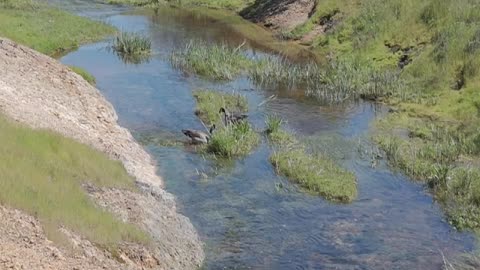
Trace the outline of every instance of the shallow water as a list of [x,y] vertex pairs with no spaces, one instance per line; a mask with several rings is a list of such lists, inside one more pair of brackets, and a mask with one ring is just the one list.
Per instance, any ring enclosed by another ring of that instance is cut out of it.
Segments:
[[[308,137],[315,149],[329,152],[358,176],[359,197],[352,204],[344,205],[332,204],[319,197],[306,194],[284,179],[276,175],[268,160],[270,150],[264,142],[247,158],[229,162],[212,160],[183,147],[166,147],[149,140],[143,140],[146,148],[158,162],[159,172],[166,181],[166,189],[177,196],[180,210],[191,219],[206,244],[206,269],[439,269],[442,263],[442,253],[448,256],[473,249],[474,239],[470,234],[456,232],[445,222],[442,212],[422,187],[393,172],[382,162],[372,169],[369,158],[362,158],[358,151],[369,147],[359,147],[358,140],[367,145],[364,139],[373,120],[384,112],[385,108],[362,102],[329,107],[316,105],[297,92],[291,93],[274,89],[259,89],[245,78],[229,83],[212,83],[173,69],[166,58],[171,50],[193,38],[214,42],[225,42],[234,45],[245,39],[224,25],[209,18],[179,9],[161,8],[155,13],[132,12],[121,14],[126,9],[95,4],[87,0],[70,1],[66,7],[87,16],[108,21],[120,29],[142,31],[152,38],[155,55],[149,62],[137,65],[127,64],[106,49],[107,41],[84,46],[60,59],[64,63],[85,68],[97,78],[97,86],[117,110],[120,123],[131,130],[139,140],[149,136],[183,141],[182,128],[203,128],[194,114],[195,103],[191,91],[201,88],[213,88],[222,91],[237,91],[247,96],[250,103],[251,115],[250,119],[256,128],[262,130],[265,114],[278,113],[288,121],[288,128],[293,130],[301,137]],[[272,94],[277,94],[278,98],[262,107],[255,106]],[[252,53],[266,53],[254,45],[249,47]]]

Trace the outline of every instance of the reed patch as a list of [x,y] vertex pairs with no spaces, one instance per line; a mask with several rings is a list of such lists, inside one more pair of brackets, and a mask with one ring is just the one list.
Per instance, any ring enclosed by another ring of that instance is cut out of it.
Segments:
[[240,47],[233,48],[225,44],[208,44],[203,41],[191,41],[182,47],[172,52],[170,59],[171,62],[174,67],[190,73],[194,73],[203,77],[216,80],[233,80],[241,74],[252,65],[252,61],[244,54]]
[[137,64],[146,61],[150,57],[151,53],[151,40],[147,37],[139,33],[132,32],[120,31],[112,41],[111,48],[115,53],[121,57],[124,62]]

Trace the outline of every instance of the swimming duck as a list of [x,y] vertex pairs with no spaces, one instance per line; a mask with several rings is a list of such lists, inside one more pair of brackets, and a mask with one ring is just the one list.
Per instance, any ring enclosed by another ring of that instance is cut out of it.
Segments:
[[234,124],[238,123],[238,122],[242,121],[248,117],[248,115],[234,112],[230,112],[228,111],[223,107],[221,107],[219,111],[219,113],[223,114],[223,121],[225,125]]
[[195,144],[201,144],[208,143],[210,139],[211,134],[212,134],[216,127],[217,126],[213,125],[212,126],[209,131],[209,135],[205,132],[196,130],[186,129],[182,130],[182,133],[191,139],[191,142]]

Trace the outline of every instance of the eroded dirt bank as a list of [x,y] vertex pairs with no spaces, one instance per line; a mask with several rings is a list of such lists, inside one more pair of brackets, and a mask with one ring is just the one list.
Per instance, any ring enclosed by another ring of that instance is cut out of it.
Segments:
[[93,269],[105,267],[109,269],[138,269],[142,268],[163,269],[195,269],[200,265],[204,257],[201,243],[195,230],[187,218],[177,213],[173,196],[162,189],[162,179],[156,175],[155,167],[150,157],[134,139],[129,131],[117,125],[117,116],[113,108],[98,91],[77,74],[53,59],[6,39],[0,38],[0,111],[13,119],[32,127],[50,129],[89,145],[122,162],[127,170],[136,180],[143,193],[135,193],[112,189],[98,189],[86,186],[86,190],[98,204],[115,213],[123,220],[136,224],[151,234],[154,244],[150,247],[127,245],[120,249],[119,260],[70,232],[63,230],[78,252],[72,252],[60,249],[47,240],[37,220],[21,212],[4,207],[0,207],[0,268],[11,267],[21,269]]
[[290,30],[303,23],[313,14],[316,4],[316,0],[270,0],[266,1],[262,0],[257,0],[254,4],[243,10],[240,14],[243,17],[256,23],[260,23],[269,28],[279,31]]

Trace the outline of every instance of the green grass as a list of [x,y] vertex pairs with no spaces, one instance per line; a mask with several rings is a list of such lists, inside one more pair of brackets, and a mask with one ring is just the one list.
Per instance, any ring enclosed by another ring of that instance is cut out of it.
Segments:
[[432,192],[443,207],[450,223],[459,229],[476,229],[480,228],[480,174],[478,167],[479,139],[479,131],[475,128],[477,124],[468,129],[461,123],[445,123],[441,124],[435,120],[426,121],[422,118],[413,118],[400,113],[390,116],[376,124],[378,129],[375,139],[387,154],[390,164],[404,172],[409,176],[423,182]]
[[96,80],[94,76],[84,69],[80,67],[74,66],[69,66],[70,69],[81,76],[82,77],[89,83],[92,85],[94,85],[96,84]]
[[243,121],[237,124],[225,126],[222,120],[222,115],[218,112],[222,106],[229,111],[246,113],[248,110],[248,101],[244,95],[223,93],[219,91],[211,90],[198,90],[194,92],[194,96],[197,102],[196,114],[205,124],[209,125],[216,124],[216,128],[209,142],[206,147],[207,152],[229,159],[231,158],[245,156],[252,152],[260,141],[260,136],[247,121]]
[[356,198],[357,194],[355,175],[336,165],[331,159],[324,156],[307,154],[304,149],[299,148],[276,151],[270,158],[271,162],[279,173],[284,175],[291,180],[297,183],[310,192],[318,194],[328,200],[336,202],[350,202]]
[[445,260],[444,263],[444,269],[447,270],[473,270],[480,269],[480,256],[477,254],[474,253],[470,254],[465,254],[457,258],[452,262]]
[[0,3],[0,35],[8,38],[48,55],[56,55],[77,48],[79,44],[90,42],[101,39],[114,32],[114,28],[103,23],[92,21],[85,18],[74,15],[49,6],[43,2],[32,0],[2,0]]
[[173,66],[187,72],[191,72],[204,77],[215,80],[232,80],[241,74],[252,64],[250,59],[246,57],[243,51],[239,48],[233,48],[227,45],[209,44],[202,41],[191,41],[179,49],[172,52],[170,59]]
[[316,153],[317,154],[306,152],[306,146],[297,140],[293,135],[282,128],[283,120],[277,116],[267,116],[266,125],[266,133],[269,140],[275,148],[274,153],[269,157],[272,164],[276,169],[278,173],[283,175],[300,186],[307,191],[321,196],[330,201],[347,203],[353,201],[357,195],[357,187],[355,175],[339,166],[330,158],[324,154]]
[[196,114],[205,124],[210,125],[215,124],[220,127],[223,123],[222,120],[222,116],[219,112],[220,108],[224,107],[229,111],[238,112],[244,113],[248,111],[248,103],[246,97],[239,94],[231,93],[233,94],[219,92],[214,90],[196,90],[193,94],[197,102]]
[[173,3],[182,6],[198,6],[215,9],[223,9],[235,11],[239,11],[244,8],[253,3],[253,0],[170,0],[169,3]]
[[125,62],[129,63],[133,63],[137,64],[147,60],[151,53],[151,40],[147,37],[135,32],[128,32],[122,31],[117,34],[112,43],[111,47],[113,51],[117,53]]
[[257,146],[260,141],[260,137],[248,122],[243,121],[237,124],[219,128],[213,134],[207,146],[207,151],[216,155],[227,158],[239,157],[244,156],[252,152],[255,147]]
[[22,126],[0,117],[0,140],[4,142],[0,146],[0,203],[6,205],[23,210],[39,219],[49,239],[62,244],[64,239],[58,229],[63,226],[77,233],[98,245],[113,250],[120,242],[127,241],[145,243],[149,241],[147,235],[132,225],[124,223],[117,219],[111,214],[96,206],[89,198],[82,187],[82,183],[90,183],[99,187],[113,187],[135,191],[134,182],[124,169],[120,162],[109,160],[105,155],[86,146],[48,131],[33,130]]
[[244,8],[253,2],[253,0],[107,0],[106,2],[110,4],[125,4],[141,6],[152,6],[164,4],[167,4],[184,7],[204,7],[214,9],[223,9],[235,11],[238,11]]

